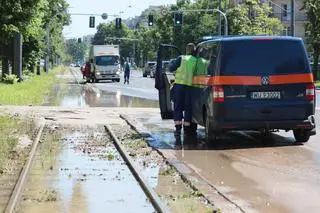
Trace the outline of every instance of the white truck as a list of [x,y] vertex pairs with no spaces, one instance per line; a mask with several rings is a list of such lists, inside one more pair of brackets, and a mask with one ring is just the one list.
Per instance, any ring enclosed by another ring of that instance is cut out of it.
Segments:
[[120,56],[119,45],[94,45],[90,47],[89,58],[92,63],[91,66],[93,66],[94,72],[95,82],[97,82],[101,80],[110,80],[118,82],[120,82],[120,69],[121,71]]

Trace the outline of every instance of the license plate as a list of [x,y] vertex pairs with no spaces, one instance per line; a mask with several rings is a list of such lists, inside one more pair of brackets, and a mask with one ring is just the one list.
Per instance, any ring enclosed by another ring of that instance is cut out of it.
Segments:
[[251,99],[281,99],[281,95],[280,92],[273,91],[271,92],[251,92]]

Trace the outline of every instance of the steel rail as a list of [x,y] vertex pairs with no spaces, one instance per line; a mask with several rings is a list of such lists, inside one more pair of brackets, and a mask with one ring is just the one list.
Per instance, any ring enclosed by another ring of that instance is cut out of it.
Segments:
[[25,184],[27,177],[28,174],[31,168],[39,143],[45,124],[45,120],[40,126],[39,130],[35,139],[32,145],[32,147],[27,160],[21,172],[17,182],[12,193],[10,197],[7,205],[5,209],[4,213],[13,213],[16,207],[19,200]]
[[117,150],[120,154],[126,163],[133,175],[140,185],[146,195],[150,200],[150,201],[157,212],[162,213],[168,213],[170,212],[168,208],[162,201],[160,198],[148,183],[143,176],[138,168],[132,160],[128,153],[125,150],[123,146],[114,133],[111,128],[107,123],[105,127],[106,130],[112,138],[115,146]]

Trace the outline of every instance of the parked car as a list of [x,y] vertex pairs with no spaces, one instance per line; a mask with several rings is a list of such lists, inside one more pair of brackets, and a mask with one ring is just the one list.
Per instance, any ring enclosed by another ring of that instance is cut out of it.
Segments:
[[156,62],[154,61],[149,61],[145,63],[143,74],[143,77],[148,77],[146,76],[150,75],[151,70],[154,66],[155,68]]
[[[165,72],[169,71],[169,61],[162,61],[162,67],[165,71]],[[150,70],[150,77],[153,78],[155,77],[156,67],[156,63]]]

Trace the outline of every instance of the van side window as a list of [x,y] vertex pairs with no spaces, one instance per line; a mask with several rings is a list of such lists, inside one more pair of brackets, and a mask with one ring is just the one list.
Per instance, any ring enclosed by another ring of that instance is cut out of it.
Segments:
[[203,75],[207,75],[207,67],[208,69],[210,55],[211,55],[209,51],[211,51],[207,48],[206,44],[202,45],[197,48],[197,60],[196,71],[196,75],[200,76]]
[[209,64],[207,70],[207,74],[210,75],[215,75],[215,71],[217,59],[218,51],[218,43],[216,42],[211,42],[209,43],[208,44],[208,49],[210,49],[210,55],[208,59],[209,60]]

